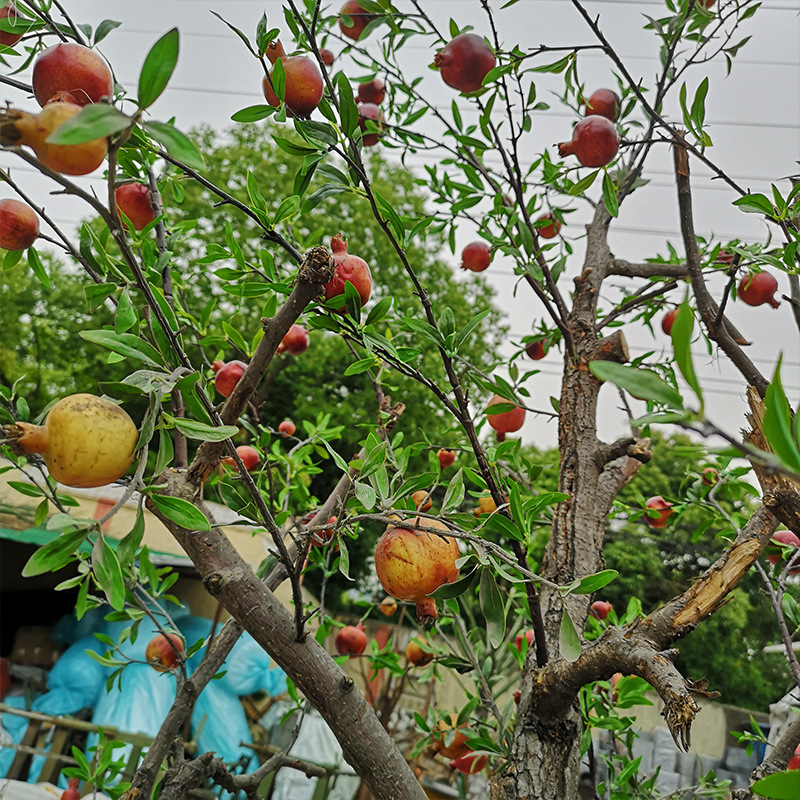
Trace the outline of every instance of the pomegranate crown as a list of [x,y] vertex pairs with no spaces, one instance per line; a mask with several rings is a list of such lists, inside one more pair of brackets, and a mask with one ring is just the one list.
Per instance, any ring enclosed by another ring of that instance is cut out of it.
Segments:
[[347,240],[342,237],[344,236],[340,233],[333,236],[331,240],[331,248],[334,253],[340,253],[347,252]]

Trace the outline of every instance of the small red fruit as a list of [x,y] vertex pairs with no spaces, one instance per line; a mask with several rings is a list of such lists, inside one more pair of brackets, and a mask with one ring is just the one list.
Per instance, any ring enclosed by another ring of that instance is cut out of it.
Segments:
[[386,596],[381,602],[379,606],[379,610],[386,616],[391,616],[396,613],[398,606],[396,602],[393,598]]
[[308,331],[300,325],[293,324],[283,338],[277,349],[278,354],[285,352],[291,355],[300,355],[308,349],[310,342],[310,337]]
[[798,746],[795,751],[793,755],[789,761],[787,765],[787,770],[795,770],[800,769],[800,746]]
[[362,654],[366,648],[367,640],[363,625],[359,624],[358,626],[346,626],[340,629],[336,635],[335,640],[335,645],[337,652],[341,655],[358,656]]
[[537,229],[538,234],[541,238],[548,239],[556,238],[562,226],[562,222],[549,213],[540,216],[536,222],[548,220],[549,222]]
[[[311,546],[316,547],[321,547],[329,543],[334,538],[334,532],[333,528],[326,528],[320,531],[315,531],[312,539],[311,540]],[[330,516],[326,524],[331,525],[335,524],[337,520],[337,516]],[[310,518],[313,518],[313,513],[309,516],[309,520],[305,520],[304,522],[310,521]]]
[[72,101],[78,105],[84,106],[113,96],[113,81],[111,73],[105,61],[94,51],[80,44],[68,42],[63,42],[47,48],[39,55],[33,65],[32,82],[33,91],[38,104],[43,107],[59,92],[67,93]]
[[619,116],[620,110],[620,98],[616,93],[608,89],[597,89],[585,102],[585,116],[596,115],[604,117],[615,123]]
[[430,663],[434,657],[434,653],[428,650],[425,642],[420,641],[410,640],[405,649],[406,659],[414,666],[424,666]]
[[462,258],[461,269],[468,270],[475,272],[481,272],[487,269],[490,264],[492,256],[492,251],[487,243],[480,241],[468,244],[462,251]]
[[180,636],[174,633],[164,634],[159,633],[148,643],[145,654],[146,661],[159,672],[171,671],[177,668],[184,650],[184,643]]
[[574,154],[582,165],[586,167],[602,167],[612,162],[618,151],[620,140],[616,127],[611,121],[601,116],[593,115],[584,118],[574,127],[572,141],[558,144],[559,153],[562,158]]
[[773,296],[778,287],[778,282],[769,272],[762,272],[756,273],[748,273],[742,279],[737,290],[737,295],[742,301],[751,306],[758,306],[764,304],[768,304],[777,309],[780,303]]
[[[364,30],[371,21],[377,18],[376,15],[366,12],[360,4],[355,0],[347,0],[341,8],[339,20],[339,27],[343,34],[356,41],[359,40]],[[349,21],[343,18],[349,16]]]
[[427,491],[423,490],[419,490],[412,493],[411,498],[417,511],[426,512],[432,508],[432,501]]
[[450,466],[454,463],[456,456],[455,451],[448,449],[442,448],[437,451],[437,457],[439,461],[441,470]]
[[27,249],[33,245],[39,234],[39,220],[34,210],[26,203],[10,198],[0,200],[0,248],[11,251],[19,251]]
[[[768,561],[774,566],[781,560],[783,548],[790,546],[793,548],[793,552],[789,555],[789,560],[793,563],[800,561],[797,557],[797,549],[800,545],[800,539],[794,532],[787,530],[780,530],[773,534],[771,538],[771,543],[765,549]],[[789,574],[800,574],[800,564],[789,569]],[[782,546],[778,548],[774,543]]]
[[661,496],[653,496],[646,501],[645,508],[657,511],[659,515],[655,516],[645,515],[645,521],[649,526],[660,529],[666,527],[668,518],[674,513],[670,503],[666,502]]
[[[248,445],[237,446],[236,451],[245,468],[248,472],[252,471],[260,462],[260,457],[257,451],[252,447]],[[221,463],[231,466],[236,466],[233,458],[229,456],[222,459]]]
[[679,310],[678,306],[666,313],[662,319],[661,326],[663,331],[666,335],[670,335],[673,325]]
[[[359,127],[363,132],[361,141],[364,146],[373,146],[378,143],[384,126],[384,119],[382,111],[376,104],[367,102],[360,102],[357,107],[359,116]],[[379,131],[368,131],[366,120],[370,120],[378,126]]]
[[[5,31],[0,31],[0,44],[9,47],[13,47],[22,37],[22,33],[17,34]],[[18,16],[16,8],[11,1],[7,5],[0,9],[0,19],[11,18],[11,21]]]
[[474,33],[464,33],[455,37],[435,55],[434,62],[446,84],[463,92],[474,92],[480,89],[484,78],[495,66],[496,62],[495,56],[484,38]]
[[342,312],[345,308],[344,294],[346,281],[351,282],[360,296],[362,307],[368,302],[372,288],[372,280],[369,267],[363,259],[347,252],[347,240],[343,239],[340,233],[331,239],[332,259],[336,269],[334,278],[324,286],[324,294],[326,301],[341,295],[341,304],[335,309]]
[[733,254],[727,250],[721,249],[718,253],[716,259],[716,263],[730,264],[733,260]]
[[360,103],[369,103],[377,105],[381,104],[385,97],[385,86],[382,80],[376,78],[369,82],[359,84],[357,95],[357,101]]
[[217,392],[224,397],[230,397],[235,387],[238,383],[247,367],[246,363],[236,360],[226,363],[219,361],[213,361],[212,368],[216,373],[214,381]]
[[[508,400],[498,395],[494,395],[488,404],[487,413],[487,419],[491,427],[496,431],[503,434],[518,431],[523,425],[525,418],[525,409],[515,405]],[[514,406],[511,410],[505,411],[498,413],[492,413],[490,410],[492,405],[501,404],[510,404]]]
[[118,211],[128,217],[136,230],[141,231],[154,220],[154,214],[151,202],[151,194],[148,187],[140,183],[127,183],[117,187],[115,191],[116,202]]
[[522,649],[522,644],[525,639],[529,648],[534,643],[535,634],[533,629],[529,629],[523,633],[518,634],[515,638],[515,646],[521,653]]
[[613,606],[610,602],[597,600],[592,603],[590,607],[590,613],[597,619],[602,621],[606,619]]
[[451,769],[470,775],[476,774],[484,769],[488,761],[488,756],[485,754],[477,755],[470,751],[465,755],[451,761],[450,764]]
[[533,360],[540,360],[545,357],[547,350],[544,340],[540,339],[527,345],[525,349],[526,354]]
[[68,787],[62,794],[60,800],[80,800],[80,793],[79,788],[80,780],[77,778],[71,778],[68,783]]
[[278,429],[282,436],[286,437],[293,436],[296,430],[296,426],[290,419],[286,419],[279,424]]
[[[274,65],[279,59],[285,72],[284,99],[287,107],[295,117],[306,118],[318,107],[323,95],[324,83],[318,68],[311,59],[305,56],[286,56],[279,39],[268,46],[266,55]],[[265,76],[262,82],[263,93],[269,105],[276,107],[280,106],[280,101],[272,86],[273,67],[269,77]]]
[[[415,602],[418,620],[424,624],[436,619],[438,615],[435,601],[428,596],[442,585],[458,580],[459,570],[455,563],[461,554],[456,540],[436,533],[395,526],[386,530],[377,542],[375,550],[375,569],[380,582],[386,592],[396,599]],[[438,520],[415,518],[412,524],[449,532],[448,526]]]
[[324,65],[329,67],[333,65],[335,58],[334,54],[328,49],[321,49],[319,52],[320,59]]
[[719,480],[719,475],[718,470],[713,467],[708,467],[703,470],[702,475],[702,482],[706,485],[712,486],[716,484]]

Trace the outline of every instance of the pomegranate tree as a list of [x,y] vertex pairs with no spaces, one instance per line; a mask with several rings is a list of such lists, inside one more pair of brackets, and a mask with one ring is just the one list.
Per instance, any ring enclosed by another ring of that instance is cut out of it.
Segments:
[[119,479],[132,463],[138,436],[137,428],[126,412],[117,405],[101,397],[84,393],[67,396],[58,401],[51,409],[42,427],[22,421],[6,427],[5,432],[14,450],[20,454],[41,454],[51,476],[64,485],[83,488],[103,486]]
[[428,596],[443,584],[455,582],[459,576],[459,570],[455,563],[459,556],[459,549],[456,540],[433,531],[449,532],[449,528],[441,521],[419,518],[412,520],[414,526],[426,527],[434,531],[417,530],[399,525],[388,528],[379,539],[375,548],[375,569],[379,580],[385,591],[396,599],[415,602],[417,617],[421,624],[431,624],[438,616],[436,602]]

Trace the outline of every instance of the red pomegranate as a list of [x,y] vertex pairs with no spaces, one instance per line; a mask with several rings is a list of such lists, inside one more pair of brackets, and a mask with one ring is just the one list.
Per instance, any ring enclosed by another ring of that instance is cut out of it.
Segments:
[[606,619],[613,606],[610,602],[598,600],[592,603],[590,607],[590,614],[601,621]]
[[[386,592],[396,599],[415,602],[418,621],[423,624],[429,624],[439,616],[435,601],[428,596],[442,585],[456,581],[460,574],[455,563],[460,554],[456,540],[433,533],[399,526],[395,526],[387,529],[379,539],[375,549],[375,568],[378,578]],[[416,518],[412,524],[447,532],[449,527],[437,520]]]
[[482,241],[477,241],[469,244],[462,250],[462,258],[461,269],[468,270],[475,272],[481,272],[487,269],[490,264],[492,256],[492,252],[488,244]]
[[485,754],[477,755],[470,750],[467,754],[451,761],[450,766],[452,770],[458,771],[468,775],[476,774],[484,769],[488,761],[488,756]]
[[[800,547],[800,539],[794,532],[787,530],[779,530],[772,535],[771,539],[771,543],[766,546],[765,551],[768,560],[772,565],[776,565],[781,560],[783,548],[788,547],[793,547],[792,553],[789,555],[789,559],[793,564],[800,559],[796,559],[796,552],[799,545]],[[788,572],[793,575],[800,574],[800,562],[797,566],[793,566]],[[781,546],[776,546],[776,543]]]
[[436,453],[441,469],[444,469],[450,466],[454,463],[456,456],[455,452],[452,450],[444,448],[440,448]]
[[619,116],[620,110],[620,98],[616,93],[609,89],[602,89],[595,90],[585,102],[585,116],[598,115],[606,118],[615,123]]
[[522,652],[522,645],[523,641],[527,641],[527,645],[528,647],[532,646],[535,637],[535,633],[533,629],[529,629],[523,633],[518,634],[515,638],[515,646],[518,651]]
[[376,78],[369,82],[359,84],[357,95],[357,101],[360,103],[370,103],[376,105],[380,105],[385,97],[385,86],[382,80]]
[[[363,133],[361,139],[362,144],[368,147],[377,144],[382,134],[385,120],[382,112],[376,104],[361,102],[357,106],[359,117],[359,126]],[[377,131],[368,131],[367,120],[370,120],[376,124],[379,130]]]
[[[346,36],[356,41],[359,40],[364,30],[370,22],[377,18],[376,15],[368,13],[356,0],[347,0],[341,8],[339,20],[339,26],[342,33]],[[350,18],[346,21],[344,17]]]
[[285,352],[291,355],[300,355],[308,349],[310,343],[310,339],[308,331],[300,325],[293,324],[283,338],[277,349],[278,354]]
[[[295,117],[306,118],[317,108],[322,98],[324,85],[322,77],[317,66],[310,58],[302,55],[287,57],[279,39],[268,46],[266,55],[274,65],[280,59],[285,73],[284,98],[287,107]],[[279,107],[280,101],[272,86],[273,67],[269,77],[265,76],[261,84],[267,101],[271,106]]]
[[[500,434],[504,434],[517,431],[522,427],[525,417],[525,410],[499,395],[495,394],[491,399],[488,405],[487,412],[487,419],[491,427]],[[494,405],[499,404],[508,404],[510,403],[515,406],[511,410],[495,413],[488,410]]]
[[0,248],[7,250],[18,251],[25,250],[32,246],[38,237],[40,229],[38,217],[34,209],[24,202],[11,198],[0,199]]
[[463,92],[474,92],[480,89],[484,78],[495,66],[496,62],[495,56],[484,38],[474,33],[464,33],[455,37],[435,55],[434,62],[446,84]]
[[296,431],[296,427],[292,420],[288,419],[284,419],[278,426],[278,430],[283,437],[288,437],[293,436]]
[[[246,445],[241,445],[236,448],[236,452],[243,464],[243,465],[248,472],[253,471],[260,461],[260,457],[258,453],[252,446]],[[236,466],[234,459],[229,456],[222,459],[221,463],[230,466]]]
[[778,287],[777,280],[769,273],[763,271],[758,273],[748,273],[742,279],[737,289],[737,296],[745,303],[751,306],[756,306],[768,304],[777,309],[780,303],[773,296]]
[[562,222],[549,213],[546,213],[538,218],[537,222],[547,221],[545,224],[537,228],[538,235],[542,238],[547,239],[555,238],[558,234],[562,226]]
[[94,51],[80,44],[69,42],[64,42],[51,46],[41,52],[34,63],[31,80],[34,94],[39,105],[43,107],[58,93],[66,93],[71,101],[81,106],[99,102],[102,98],[113,98],[113,81],[111,73],[105,61]]
[[540,360],[546,356],[547,348],[544,340],[540,339],[527,345],[525,349],[526,354],[533,360]]
[[[327,544],[333,539],[335,532],[333,528],[326,528],[320,531],[315,531],[311,539],[311,547],[322,547]],[[328,525],[334,525],[337,521],[337,516],[330,516],[327,522]],[[304,520],[305,525],[314,516],[313,511],[308,520]]]
[[658,516],[645,515],[645,521],[651,527],[659,529],[666,527],[668,519],[674,512],[670,504],[660,496],[655,496],[648,499],[645,504],[646,509],[654,510],[658,512]]
[[[0,31],[0,44],[8,47],[12,47],[21,39],[23,34],[18,34],[4,31]],[[18,16],[16,8],[12,2],[7,2],[9,3],[0,9],[0,19],[11,18],[11,21]]]
[[359,656],[364,652],[367,644],[367,639],[363,624],[355,626],[345,626],[338,631],[335,637],[335,646],[337,651],[340,655]]
[[558,144],[559,153],[561,157],[575,154],[582,166],[587,167],[602,167],[612,162],[618,151],[620,140],[616,127],[611,121],[602,116],[592,115],[585,118],[578,123],[573,130],[572,141]]
[[225,397],[230,397],[235,387],[238,383],[247,367],[246,363],[236,360],[227,363],[220,361],[213,361],[212,368],[216,374],[214,381],[215,387],[218,393]]
[[664,333],[670,336],[673,325],[678,313],[678,306],[666,313],[662,319],[661,326]]
[[330,50],[326,49],[321,49],[319,52],[320,59],[324,65],[329,67],[333,65],[335,58],[334,54]]
[[81,795],[79,789],[80,780],[77,778],[71,778],[68,782],[68,788],[64,791],[60,797],[60,800],[80,800]]
[[331,238],[332,259],[336,269],[334,278],[324,286],[324,296],[326,300],[341,296],[341,302],[335,310],[344,311],[345,307],[344,293],[345,289],[345,283],[348,281],[354,286],[360,297],[362,307],[367,303],[370,297],[372,288],[372,280],[369,267],[363,259],[347,252],[347,240],[343,239],[340,233]]
[[706,467],[702,472],[702,481],[705,485],[712,486],[716,484],[719,480],[719,474],[718,470],[713,467]]

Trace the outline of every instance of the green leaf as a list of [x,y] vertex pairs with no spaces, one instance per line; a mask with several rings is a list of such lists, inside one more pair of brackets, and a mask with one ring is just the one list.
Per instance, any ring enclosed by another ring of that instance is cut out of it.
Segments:
[[609,173],[606,171],[603,178],[603,195],[605,206],[611,217],[617,217],[619,212],[619,205],[616,187]]
[[155,43],[146,56],[139,78],[138,91],[138,104],[141,109],[145,109],[151,106],[164,90],[172,75],[176,65],[179,51],[179,33],[177,28],[172,28]]
[[46,270],[44,265],[35,249],[29,248],[26,254],[28,262],[37,280],[48,289],[52,289],[52,284]]
[[590,371],[600,380],[609,381],[628,392],[637,399],[648,400],[665,404],[673,408],[681,409],[684,403],[678,391],[651,370],[624,365],[609,361],[594,361],[589,364]]
[[345,369],[344,375],[347,376],[364,373],[376,364],[376,359],[372,357],[368,358],[362,359],[351,364]]
[[365,321],[365,326],[375,324],[386,316],[392,305],[393,301],[393,297],[389,296],[381,299],[370,311]]
[[117,334],[124,333],[136,324],[137,318],[136,312],[131,301],[130,292],[127,286],[122,290],[115,314],[115,330]]
[[180,498],[156,494],[150,494],[150,500],[157,510],[166,518],[188,530],[207,531],[212,527],[204,514],[190,502]]
[[572,592],[576,594],[590,594],[604,587],[613,581],[619,574],[616,570],[608,569],[600,572],[589,575],[581,579],[577,586]]
[[569,195],[576,196],[584,193],[589,188],[590,188],[599,173],[599,169],[582,178],[569,189]]
[[761,797],[771,800],[796,800],[800,795],[800,770],[790,770],[771,774],[755,782],[751,788],[754,793]]
[[487,631],[490,643],[495,648],[499,647],[505,635],[505,610],[502,598],[493,573],[489,568],[481,569],[479,592],[479,599],[481,610],[487,622]]
[[179,432],[188,438],[203,441],[221,442],[235,435],[239,432],[239,427],[230,425],[218,426],[208,425],[198,421],[174,416],[171,420]]
[[104,39],[116,28],[120,27],[121,22],[107,19],[101,22],[97,27],[94,37],[94,43],[95,45]]
[[781,358],[776,366],[772,382],[767,388],[765,396],[765,410],[763,420],[763,430],[768,443],[780,460],[795,471],[800,471],[800,449],[797,442],[792,434],[792,412],[781,381]]
[[125,598],[125,589],[122,571],[116,554],[104,537],[99,537],[95,542],[92,552],[92,564],[95,577],[99,585],[103,590],[111,606],[116,610],[123,610]]
[[81,527],[63,533],[34,552],[22,570],[22,577],[30,577],[48,572],[55,572],[71,562],[76,551],[86,538],[89,531],[89,527]]
[[150,344],[134,334],[124,333],[120,334],[107,330],[97,330],[93,331],[80,331],[79,335],[84,339],[107,348],[121,355],[143,361],[153,367],[160,367],[163,360],[157,350]]
[[268,105],[259,104],[247,107],[236,112],[231,117],[231,121],[244,122],[254,122],[262,120],[275,113],[275,109]]
[[344,72],[339,72],[336,79],[339,99],[339,105],[342,131],[346,137],[351,137],[358,127],[359,119],[358,110],[354,98],[353,90],[349,80]]
[[119,542],[117,546],[117,556],[121,566],[127,567],[131,564],[140,545],[144,534],[144,514],[141,505],[137,510],[137,515],[132,529]]
[[377,497],[375,489],[368,484],[361,482],[355,483],[355,493],[357,498],[364,508],[368,511],[374,507]]
[[131,124],[132,120],[112,106],[102,103],[93,103],[83,108],[78,114],[62,123],[46,138],[46,143],[56,145],[74,145],[113,135],[127,128]]
[[639,756],[626,764],[626,765],[620,772],[616,778],[615,785],[619,787],[623,786],[629,779],[635,775],[638,771],[642,756]]
[[43,492],[38,486],[24,482],[18,481],[8,481],[8,486],[23,495],[29,497],[34,497],[38,498],[43,496]]
[[491,514],[487,523],[487,528],[509,539],[519,541],[523,541],[524,537],[518,526],[510,519],[500,512]]
[[472,570],[469,574],[454,582],[444,584],[433,592],[429,596],[435,599],[452,599],[462,594],[471,588],[478,574],[478,570]]
[[442,513],[448,513],[457,509],[461,504],[465,495],[465,490],[463,476],[463,470],[460,468],[450,481],[443,500],[441,510]]
[[577,660],[581,653],[581,643],[575,626],[565,605],[563,611],[559,634],[559,646],[562,657],[569,662],[573,662]]
[[158,122],[147,122],[142,125],[152,137],[163,146],[170,155],[190,168],[199,169],[204,168],[204,159],[195,145],[189,138],[171,125]]
[[671,334],[675,356],[679,369],[685,380],[695,393],[700,401],[701,411],[704,403],[701,388],[695,372],[691,351],[691,341],[694,324],[694,316],[689,304],[687,295],[680,307],[672,325]]
[[772,203],[767,197],[762,194],[748,194],[734,201],[733,204],[745,212],[750,213],[760,213],[772,217],[774,214],[774,209]]

